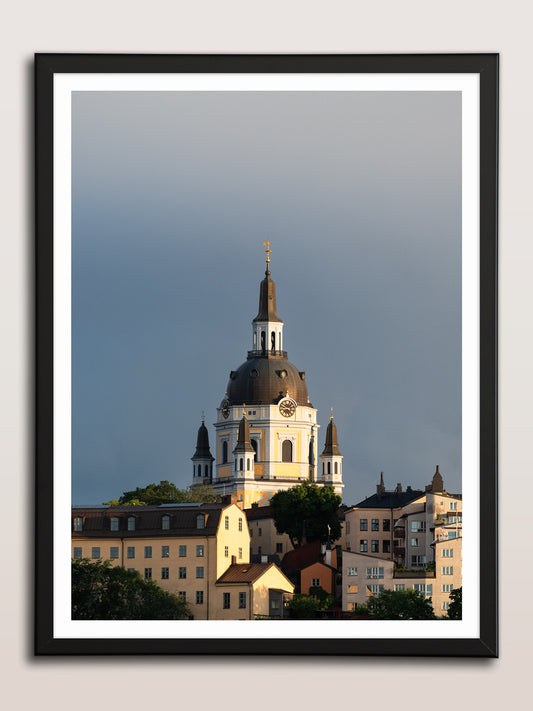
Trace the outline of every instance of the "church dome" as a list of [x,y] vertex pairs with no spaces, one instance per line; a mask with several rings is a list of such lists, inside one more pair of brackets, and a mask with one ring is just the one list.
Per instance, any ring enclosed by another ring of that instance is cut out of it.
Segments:
[[300,371],[285,358],[261,357],[255,358],[251,357],[236,370],[230,373],[230,377],[227,387],[227,398],[231,405],[259,405],[276,404],[285,396],[292,398],[298,405],[311,406],[308,400],[308,392],[305,380],[305,372]]

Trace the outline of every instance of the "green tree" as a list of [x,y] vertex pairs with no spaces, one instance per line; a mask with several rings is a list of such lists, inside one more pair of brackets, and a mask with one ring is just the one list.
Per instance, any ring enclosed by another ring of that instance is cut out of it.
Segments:
[[216,494],[214,490],[211,486],[204,484],[192,486],[185,490],[181,490],[174,484],[166,480],[162,480],[159,484],[154,483],[150,484],[143,488],[138,487],[134,490],[124,492],[119,499],[114,499],[104,503],[104,505],[113,506],[121,505],[126,506],[151,505],[155,505],[175,503],[216,503],[221,501],[220,495]]
[[186,603],[176,596],[160,588],[154,581],[142,579],[138,571],[128,571],[122,567],[112,567],[109,561],[91,561],[87,559],[72,560],[72,589],[71,610],[72,620],[164,620],[187,619],[190,614]]
[[321,608],[321,604],[319,600],[313,598],[303,594],[295,594],[292,599],[289,608],[289,617],[292,619],[313,619],[317,617],[317,613]]
[[395,591],[393,590],[383,589],[379,595],[370,597],[366,603],[366,607],[369,615],[375,619],[392,620],[400,619],[407,620],[420,620],[435,619],[431,599],[414,590],[401,590]]
[[328,593],[320,586],[311,586],[309,589],[309,596],[313,598],[319,602],[319,610],[326,610],[332,608],[334,604],[334,596]]
[[448,618],[458,620],[462,619],[462,587],[450,591],[450,598],[451,602],[448,611]]
[[315,483],[306,482],[302,484],[277,493],[271,498],[271,510],[276,529],[280,533],[287,533],[294,547],[300,547],[305,526],[305,533],[307,542],[318,540],[324,543],[328,540],[328,530],[331,542],[337,539],[341,536],[341,526],[338,516],[338,509],[341,503],[341,497],[335,494],[332,486],[318,487]]

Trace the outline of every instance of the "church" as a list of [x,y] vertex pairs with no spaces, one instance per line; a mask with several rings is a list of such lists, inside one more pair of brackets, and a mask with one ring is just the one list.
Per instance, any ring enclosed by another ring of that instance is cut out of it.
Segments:
[[305,373],[290,362],[284,349],[283,321],[277,313],[276,290],[270,271],[270,243],[265,241],[266,263],[265,278],[260,282],[258,315],[252,321],[252,350],[248,351],[246,361],[230,373],[225,395],[217,410],[216,423],[215,457],[211,454],[208,431],[203,418],[198,433],[196,450],[193,456],[193,485],[208,484],[220,495],[234,495],[244,508],[267,505],[274,494],[307,481],[323,486],[332,485],[336,494],[342,495],[342,455],[339,448],[336,426],[331,415],[326,431],[325,444],[318,467],[317,412],[309,400]]

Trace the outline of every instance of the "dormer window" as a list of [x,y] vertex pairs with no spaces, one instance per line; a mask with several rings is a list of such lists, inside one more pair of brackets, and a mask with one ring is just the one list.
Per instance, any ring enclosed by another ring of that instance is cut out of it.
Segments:
[[169,515],[165,515],[163,516],[162,517],[162,530],[169,530],[170,526],[170,517]]
[[128,531],[134,531],[135,529],[135,517],[131,516],[129,517],[128,518],[128,526],[127,524]]
[[73,526],[75,532],[81,532],[83,528],[83,521],[82,517],[74,517]]
[[196,528],[201,529],[205,528],[205,515],[203,514],[199,514],[196,519]]
[[119,529],[119,518],[117,517],[112,517],[110,520],[110,530],[113,531],[118,531]]

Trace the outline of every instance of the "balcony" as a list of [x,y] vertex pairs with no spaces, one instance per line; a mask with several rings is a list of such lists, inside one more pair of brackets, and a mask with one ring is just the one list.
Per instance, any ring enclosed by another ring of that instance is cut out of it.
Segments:
[[258,350],[252,350],[247,352],[248,359],[251,359],[265,357],[272,357],[287,358],[287,351],[281,350],[264,350],[260,349]]
[[404,539],[405,537],[405,529],[403,528],[395,528],[394,531],[394,538],[400,539]]

